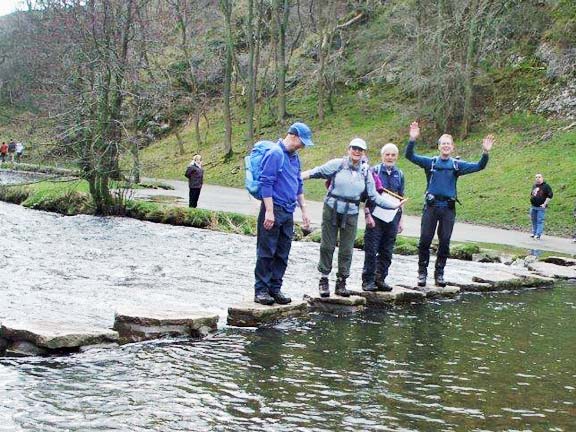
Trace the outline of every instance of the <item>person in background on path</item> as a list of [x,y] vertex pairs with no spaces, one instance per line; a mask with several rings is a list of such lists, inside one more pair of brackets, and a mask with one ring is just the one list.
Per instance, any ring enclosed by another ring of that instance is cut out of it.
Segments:
[[[392,259],[392,255],[397,235],[403,231],[403,217],[402,208],[400,208],[392,221],[386,222],[374,216],[373,223],[367,221],[364,238],[364,248],[365,254],[362,278],[363,282],[362,287],[364,291],[391,291],[392,287],[385,282]],[[396,165],[399,153],[398,147],[390,142],[382,147],[381,152],[382,163],[378,164],[371,169],[379,179],[383,188],[400,196],[404,195],[405,182],[403,172]],[[369,201],[365,210],[366,218],[372,213],[376,205]]]
[[2,142],[2,144],[0,147],[0,152],[1,162],[3,162],[3,164],[6,160],[6,156],[8,152],[8,145],[4,142]]
[[262,171],[260,177],[262,202],[257,222],[257,256],[255,270],[255,302],[266,305],[281,304],[288,304],[292,299],[284,295],[281,291],[284,276],[287,266],[294,230],[293,213],[297,204],[301,210],[304,229],[309,229],[310,223],[304,197],[303,184],[301,177],[301,167],[298,151],[313,146],[312,137],[312,132],[306,124],[297,122],[290,126],[284,139],[279,139],[276,146],[269,150],[261,160]]
[[409,141],[405,153],[408,160],[424,169],[428,182],[425,194],[425,202],[421,222],[421,230],[418,248],[419,252],[418,267],[418,287],[426,287],[427,271],[430,255],[430,246],[437,227],[439,241],[434,276],[436,286],[445,287],[446,283],[444,279],[444,270],[449,254],[449,246],[456,215],[455,204],[457,200],[457,178],[463,175],[476,172],[485,168],[489,159],[488,154],[492,147],[495,140],[493,135],[487,135],[483,140],[482,144],[483,154],[479,161],[475,163],[458,160],[451,157],[454,150],[454,144],[452,136],[444,133],[438,140],[439,155],[435,157],[427,157],[416,154],[414,150],[416,140],[420,135],[420,129],[417,121],[410,124]]
[[16,143],[12,140],[11,139],[8,145],[8,152],[10,159],[11,162],[14,162],[14,156],[16,148]]
[[198,154],[196,154],[189,165],[186,170],[185,175],[188,179],[189,187],[189,207],[193,208],[197,207],[199,197],[203,183],[203,179],[204,171],[202,167],[202,157]]
[[15,158],[17,163],[19,163],[22,156],[24,150],[24,146],[21,142],[17,142],[15,146]]
[[343,158],[333,159],[322,165],[302,173],[302,179],[316,178],[331,179],[328,191],[324,199],[320,253],[318,268],[320,273],[319,292],[321,297],[330,297],[328,277],[332,271],[333,254],[339,237],[338,269],[335,294],[346,297],[350,296],[350,292],[346,288],[346,281],[349,276],[352,259],[354,242],[356,237],[358,214],[362,195],[366,193],[371,201],[376,205],[387,209],[399,207],[404,201],[392,208],[376,191],[374,180],[365,157],[367,146],[366,142],[359,138],[354,138],[348,145],[347,155]]
[[530,200],[531,204],[530,214],[532,225],[532,232],[531,237],[538,240],[541,239],[544,227],[545,215],[548,204],[553,196],[553,192],[550,186],[545,182],[542,174],[539,173],[535,175],[535,182],[532,187]]

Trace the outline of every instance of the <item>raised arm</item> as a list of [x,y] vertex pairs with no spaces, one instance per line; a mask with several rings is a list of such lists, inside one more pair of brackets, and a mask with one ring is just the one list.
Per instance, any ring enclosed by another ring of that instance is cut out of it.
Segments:
[[432,159],[428,157],[421,156],[415,153],[414,149],[416,140],[420,135],[420,129],[418,123],[414,121],[411,123],[409,131],[409,142],[406,148],[405,153],[406,158],[413,163],[425,169],[430,169],[432,163]]
[[495,141],[494,135],[490,134],[485,137],[482,142],[482,149],[483,151],[482,156],[479,161],[475,163],[463,161],[459,163],[460,173],[461,175],[468,174],[479,171],[485,168],[488,162],[489,158],[489,153]]

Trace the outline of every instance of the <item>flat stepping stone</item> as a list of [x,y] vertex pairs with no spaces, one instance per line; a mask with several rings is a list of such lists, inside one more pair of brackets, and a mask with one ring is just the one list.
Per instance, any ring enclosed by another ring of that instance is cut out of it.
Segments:
[[290,304],[284,305],[275,304],[271,306],[262,305],[254,302],[247,302],[234,306],[228,308],[227,324],[231,326],[244,327],[256,327],[277,322],[278,321],[287,318],[305,315],[308,311],[308,303],[303,301],[293,301]]
[[491,286],[479,292],[484,292],[504,290],[513,290],[526,288],[543,287],[550,286],[553,284],[553,280],[549,278],[543,278],[533,274],[531,275],[508,273],[504,274],[489,275],[481,277],[482,276],[474,276],[472,281],[488,284]]
[[554,264],[547,262],[536,261],[527,265],[529,269],[535,272],[539,275],[550,278],[563,279],[576,279],[576,267],[559,265]]
[[368,306],[380,306],[392,304],[407,303],[415,301],[420,301],[425,298],[425,294],[419,291],[413,289],[405,288],[401,286],[394,286],[392,291],[378,291],[374,292],[362,291],[350,291],[354,295],[365,297]]
[[83,324],[59,323],[41,320],[26,322],[3,322],[0,328],[0,338],[4,340],[0,347],[4,346],[4,354],[13,352],[18,355],[46,355],[62,353],[77,352],[81,347],[100,344],[114,343],[118,342],[118,333],[109,329],[96,327]]
[[542,259],[540,261],[561,266],[576,266],[576,259],[572,258],[554,256],[550,256]]
[[186,336],[199,339],[205,337],[210,333],[216,331],[219,316],[205,312],[191,311],[159,310],[155,308],[154,310],[141,309],[123,309],[116,312],[115,315],[114,329],[118,331],[121,343],[137,342],[168,337]]
[[338,313],[349,313],[358,312],[363,310],[367,302],[364,297],[356,295],[352,295],[349,297],[345,297],[333,295],[329,297],[312,296],[305,295],[304,299],[310,306],[312,310],[321,312]]

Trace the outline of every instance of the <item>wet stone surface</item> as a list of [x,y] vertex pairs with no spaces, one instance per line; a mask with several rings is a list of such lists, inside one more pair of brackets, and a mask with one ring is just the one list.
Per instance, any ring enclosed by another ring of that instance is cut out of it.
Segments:
[[290,304],[282,305],[275,304],[271,306],[267,306],[252,302],[246,302],[228,307],[228,313],[227,324],[232,326],[241,327],[254,327],[273,324],[280,320],[288,318],[305,316],[308,311],[308,304],[303,301],[293,301]]
[[202,338],[217,330],[218,315],[194,311],[184,312],[180,311],[164,310],[156,308],[142,309],[128,309],[117,311],[115,315],[114,329],[118,331],[121,343],[136,342],[172,336],[188,336],[197,339]]
[[353,295],[349,297],[345,297],[333,295],[329,297],[311,296],[305,295],[304,299],[310,306],[313,311],[333,313],[352,313],[362,311],[366,304],[366,299],[357,295]]

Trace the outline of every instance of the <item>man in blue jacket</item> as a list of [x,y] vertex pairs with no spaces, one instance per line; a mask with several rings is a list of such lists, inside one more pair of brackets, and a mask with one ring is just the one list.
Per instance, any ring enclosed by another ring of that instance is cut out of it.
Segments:
[[298,122],[291,125],[285,138],[278,140],[277,146],[269,150],[262,159],[261,188],[262,202],[257,224],[257,257],[255,271],[255,302],[266,305],[291,303],[291,299],[281,292],[283,277],[286,269],[293,236],[293,213],[297,204],[301,210],[304,229],[309,228],[310,221],[305,204],[300,162],[298,155],[300,149],[313,146],[311,129],[305,124]]
[[484,138],[482,143],[483,153],[481,159],[476,163],[457,160],[451,157],[454,150],[453,136],[446,134],[442,135],[438,141],[439,156],[433,157],[427,157],[419,155],[414,152],[415,141],[420,135],[420,129],[417,121],[410,124],[409,141],[405,154],[407,159],[425,170],[428,183],[425,194],[425,202],[421,222],[421,231],[419,244],[418,281],[418,287],[426,287],[427,271],[430,255],[430,246],[437,227],[439,244],[435,266],[435,285],[442,287],[447,286],[444,277],[444,270],[449,253],[449,245],[455,220],[455,203],[457,199],[456,181],[459,176],[479,171],[485,168],[488,162],[488,154],[494,144],[494,135],[489,135]]

